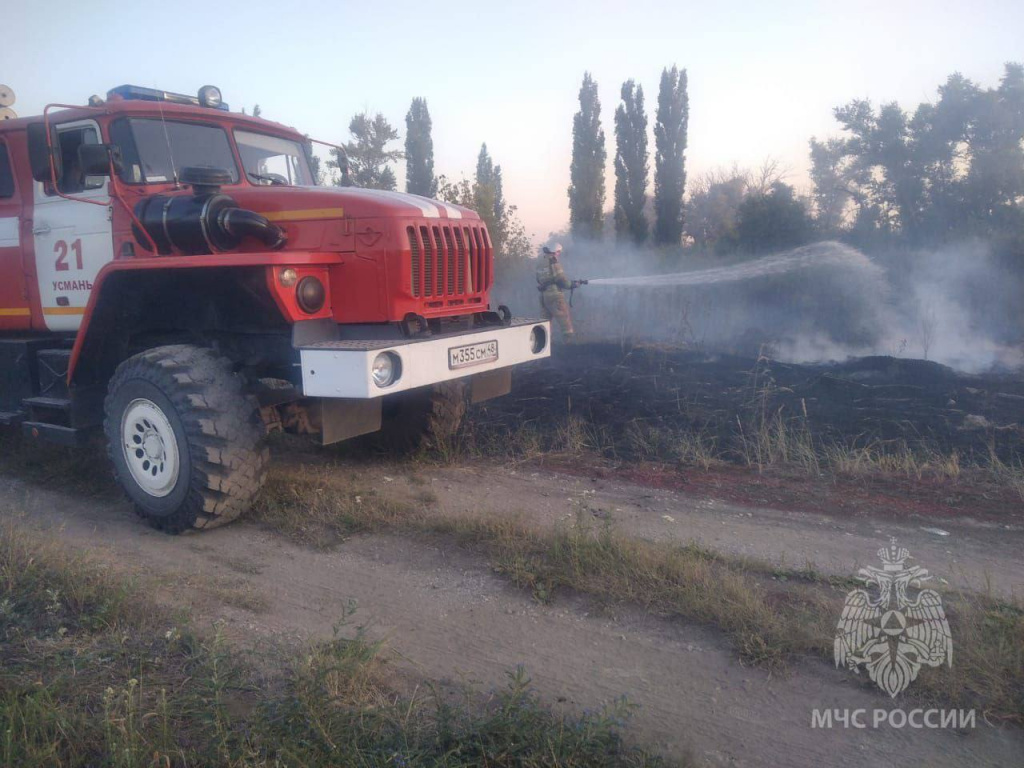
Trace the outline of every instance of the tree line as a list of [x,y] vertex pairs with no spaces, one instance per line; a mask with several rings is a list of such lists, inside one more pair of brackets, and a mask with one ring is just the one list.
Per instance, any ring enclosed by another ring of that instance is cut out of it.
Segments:
[[[893,101],[877,108],[860,98],[832,110],[842,134],[825,140],[810,139],[810,192],[803,196],[788,182],[778,162],[768,159],[759,169],[716,169],[687,180],[686,157],[689,110],[686,70],[673,65],[661,72],[654,123],[653,196],[647,114],[643,86],[631,79],[623,82],[614,115],[614,187],[611,211],[606,210],[605,168],[608,159],[597,84],[590,73],[584,73],[572,126],[573,144],[568,192],[571,234],[581,241],[614,235],[617,241],[639,246],[651,245],[679,255],[684,245],[721,253],[770,251],[796,246],[817,238],[841,238],[863,247],[884,244],[925,246],[973,236],[1003,242],[1013,253],[1024,253],[1024,65],[1008,62],[998,85],[986,88],[955,72],[939,87],[937,100],[920,104],[911,113]],[[473,178],[454,180],[435,172],[431,119],[426,99],[414,98],[406,116],[404,151],[390,147],[400,136],[383,115],[356,114],[351,120],[347,167],[335,154],[327,163],[333,183],[394,190],[398,184],[391,164],[406,160],[406,191],[474,208],[490,229],[498,258],[515,260],[531,256],[533,249],[513,206],[503,196],[502,170],[482,144]],[[314,157],[319,181],[327,175]]]
[[[810,139],[810,195],[802,196],[786,181],[780,165],[769,158],[759,169],[718,169],[699,175],[687,190],[686,157],[688,110],[686,70],[663,69],[654,126],[655,158],[653,206],[648,207],[649,173],[648,127],[643,87],[628,79],[622,86],[615,114],[614,198],[610,219],[617,240],[672,248],[684,244],[718,252],[759,252],[791,247],[822,237],[843,238],[859,245],[900,244],[923,247],[966,237],[983,237],[1006,243],[1016,252],[1024,252],[1024,65],[1009,62],[997,87],[985,88],[957,73],[939,87],[937,101],[922,103],[910,113],[894,102],[875,107],[862,98],[833,109],[842,135],[821,141]],[[596,81],[586,72],[579,94],[579,109],[574,118],[569,194],[571,233],[580,239],[602,239],[609,224],[605,208],[604,170],[607,157]]]

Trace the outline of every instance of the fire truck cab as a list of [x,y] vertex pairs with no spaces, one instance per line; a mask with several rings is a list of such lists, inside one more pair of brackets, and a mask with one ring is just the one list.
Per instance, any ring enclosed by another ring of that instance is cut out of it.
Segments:
[[392,444],[410,445],[450,434],[469,403],[508,393],[512,367],[550,355],[550,327],[545,321],[513,318],[508,309],[489,303],[495,272],[493,247],[483,220],[466,208],[410,194],[315,184],[310,141],[291,127],[229,111],[215,88],[207,86],[195,97],[124,85],[84,106],[50,105],[42,116],[0,121],[0,424],[19,425],[30,438],[78,446],[102,430],[115,473],[140,514],[158,528],[173,533],[227,523],[247,508],[263,482],[268,453],[264,439],[268,429],[313,434],[326,443],[378,431]]

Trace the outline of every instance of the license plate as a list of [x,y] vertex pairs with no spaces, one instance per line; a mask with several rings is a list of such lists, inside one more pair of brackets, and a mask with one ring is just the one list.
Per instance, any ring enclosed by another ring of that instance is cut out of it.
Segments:
[[498,360],[498,340],[491,340],[463,346],[448,348],[449,368],[453,370],[474,366]]

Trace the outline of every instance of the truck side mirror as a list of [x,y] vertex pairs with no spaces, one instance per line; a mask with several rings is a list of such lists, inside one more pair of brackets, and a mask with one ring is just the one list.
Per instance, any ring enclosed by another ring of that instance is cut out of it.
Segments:
[[51,180],[51,173],[50,162],[52,157],[57,179],[62,176],[61,158],[55,147],[51,148],[47,141],[46,128],[43,122],[28,124],[27,129],[28,145],[31,170],[33,179],[42,182],[47,182]]
[[109,176],[111,164],[113,162],[115,172],[120,172],[123,164],[120,149],[117,145],[109,144],[83,144],[78,147],[78,156],[81,172],[87,176]]

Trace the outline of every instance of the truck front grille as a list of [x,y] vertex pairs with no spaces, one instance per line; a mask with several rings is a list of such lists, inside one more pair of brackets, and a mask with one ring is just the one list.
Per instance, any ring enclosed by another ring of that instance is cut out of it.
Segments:
[[408,226],[411,288],[413,297],[421,298],[446,299],[471,295],[487,290],[491,285],[493,253],[486,228],[480,225],[455,225],[448,223]]

